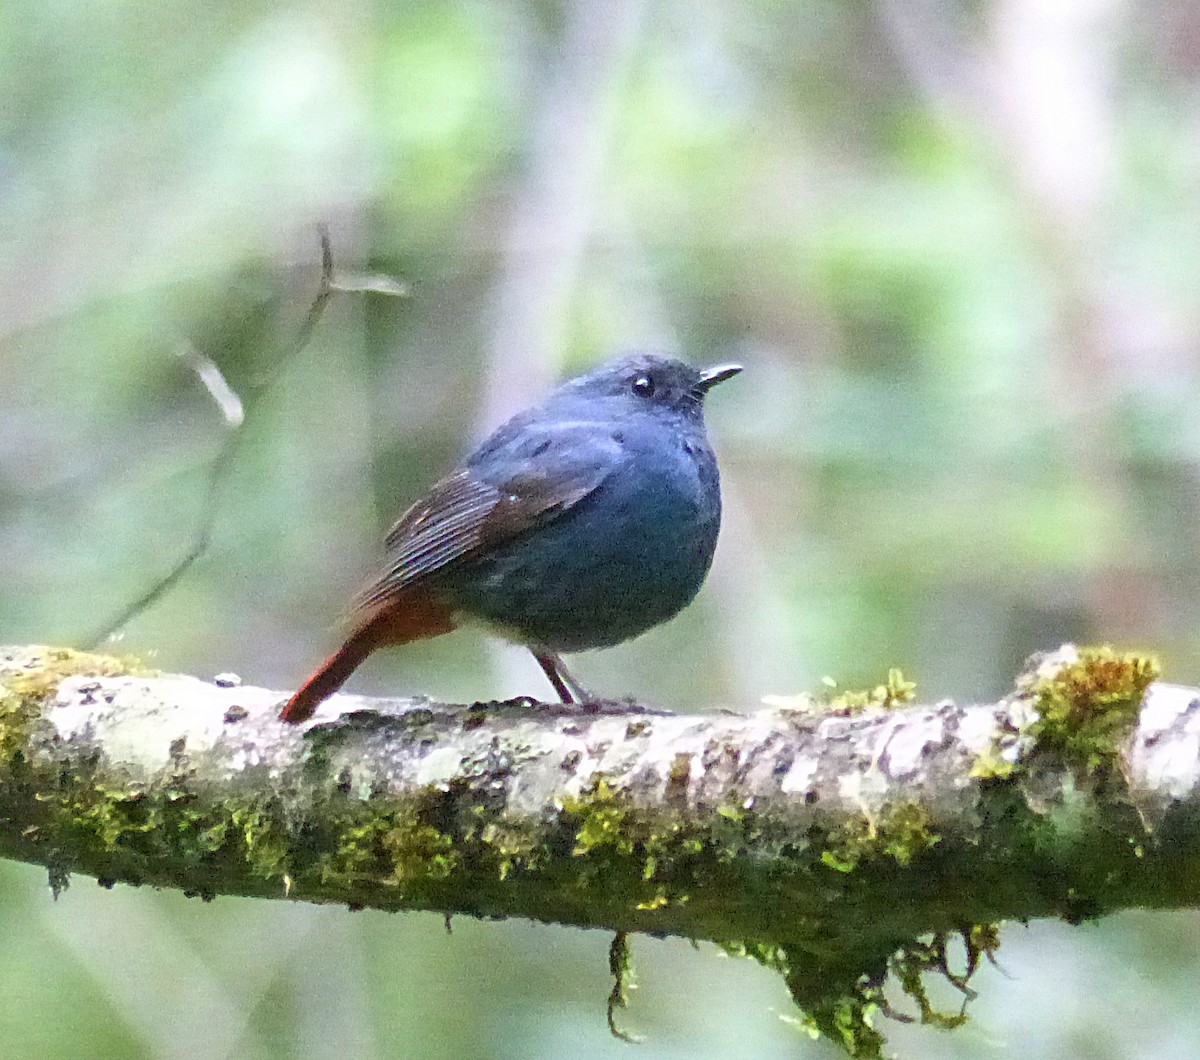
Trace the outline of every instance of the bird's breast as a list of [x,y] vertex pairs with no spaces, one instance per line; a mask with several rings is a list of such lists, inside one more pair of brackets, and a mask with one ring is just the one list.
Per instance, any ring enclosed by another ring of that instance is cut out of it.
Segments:
[[514,639],[560,651],[576,651],[620,643],[672,617],[696,595],[711,565],[720,519],[720,496],[715,460],[705,440],[673,434],[665,438],[620,439],[625,455],[592,493],[563,514],[501,546],[451,577],[452,590],[461,609],[503,630]]

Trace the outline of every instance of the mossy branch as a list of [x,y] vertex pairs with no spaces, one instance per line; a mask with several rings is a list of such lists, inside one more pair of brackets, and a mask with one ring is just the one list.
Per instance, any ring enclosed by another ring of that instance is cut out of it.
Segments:
[[[813,1026],[858,1055],[877,1055],[882,1044],[872,1018],[890,1007],[883,990],[889,975],[923,1019],[950,1025],[957,1019],[931,1010],[920,982],[924,973],[942,973],[967,992],[965,973],[995,948],[995,922],[1053,915],[1075,921],[1120,908],[1199,904],[1200,691],[1158,682],[1151,659],[1069,648],[1034,660],[1005,699],[990,705],[910,705],[911,687],[896,673],[875,692],[824,704],[792,699],[746,714],[675,715],[618,702],[585,709],[525,700],[464,706],[338,695],[305,727],[284,726],[275,717],[283,692],[142,672],[111,658],[43,648],[0,649],[0,856],[46,865],[57,887],[73,873],[206,895],[233,894],[546,921],[711,940],[779,969]],[[946,942],[961,936],[969,967],[951,972]]]

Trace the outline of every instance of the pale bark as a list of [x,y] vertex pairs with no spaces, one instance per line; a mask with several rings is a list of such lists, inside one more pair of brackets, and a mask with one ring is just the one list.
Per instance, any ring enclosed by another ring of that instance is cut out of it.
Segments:
[[[1029,686],[992,705],[939,704],[824,713],[800,701],[737,714],[666,713],[623,702],[587,709],[526,701],[464,705],[339,695],[302,727],[283,726],[274,716],[285,693],[173,675],[122,674],[114,661],[38,648],[0,649],[0,855],[47,865],[56,884],[73,872],[208,894],[236,894],[540,920],[724,941],[756,950],[783,946],[798,1000],[872,976],[912,939],[1010,918],[1059,916],[1074,920],[1130,906],[1188,906],[1199,900],[1200,690],[1155,682],[1148,687],[1134,731],[1119,734],[1111,764],[1096,770],[1038,743],[1038,701]],[[1050,675],[1069,653],[1042,663]]]

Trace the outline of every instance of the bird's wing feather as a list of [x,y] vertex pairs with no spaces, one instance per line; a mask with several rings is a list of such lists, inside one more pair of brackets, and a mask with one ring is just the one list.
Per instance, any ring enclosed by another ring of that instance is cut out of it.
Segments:
[[504,445],[482,449],[468,463],[439,481],[423,499],[407,509],[386,537],[387,567],[382,577],[358,597],[357,608],[375,610],[434,573],[470,559],[566,511],[594,492],[623,459],[622,447],[606,433],[599,438],[583,424],[559,424],[544,431],[524,431]]

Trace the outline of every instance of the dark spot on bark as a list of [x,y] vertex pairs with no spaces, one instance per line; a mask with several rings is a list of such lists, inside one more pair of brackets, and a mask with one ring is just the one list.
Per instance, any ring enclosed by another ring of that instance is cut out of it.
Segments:
[[804,799],[805,805],[813,805],[819,801],[819,793],[814,789],[810,789],[805,792]]
[[494,777],[501,777],[511,774],[513,766],[513,757],[508,751],[500,748],[497,739],[488,754],[485,767],[488,773]]
[[582,758],[582,753],[577,750],[572,750],[565,755],[560,765],[561,770],[568,772],[573,772],[578,765]]

